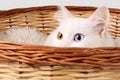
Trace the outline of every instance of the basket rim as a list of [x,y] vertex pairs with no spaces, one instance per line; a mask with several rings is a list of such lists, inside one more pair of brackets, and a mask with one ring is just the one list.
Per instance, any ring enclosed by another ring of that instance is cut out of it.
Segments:
[[[0,60],[14,61],[21,62],[33,65],[36,64],[46,65],[49,66],[53,65],[60,66],[60,65],[63,66],[67,65],[72,66],[78,66],[91,67],[95,67],[112,66],[120,66],[120,56],[119,51],[120,53],[120,47],[106,47],[88,48],[83,48],[73,47],[75,48],[67,47],[62,48],[60,47],[54,47],[48,46],[34,45],[21,43],[8,41],[0,41]],[[11,45],[13,46],[10,46]]]

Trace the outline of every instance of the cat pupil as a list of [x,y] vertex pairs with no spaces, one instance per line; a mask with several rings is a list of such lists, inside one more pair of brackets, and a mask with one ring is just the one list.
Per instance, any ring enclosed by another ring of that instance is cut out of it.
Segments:
[[60,41],[63,37],[63,34],[60,32],[58,32],[57,37]]
[[80,40],[81,40],[81,36],[79,35],[77,35],[77,39]]
[[79,33],[77,33],[76,35],[75,33],[74,40],[75,41],[81,41],[84,37],[85,36]]

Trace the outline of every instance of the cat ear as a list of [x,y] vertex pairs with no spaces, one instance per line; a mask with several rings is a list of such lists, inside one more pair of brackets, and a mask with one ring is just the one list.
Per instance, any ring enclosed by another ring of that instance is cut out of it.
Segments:
[[94,25],[94,29],[98,29],[96,30],[100,32],[104,31],[109,22],[109,11],[107,7],[103,6],[101,7],[100,7],[91,15],[89,19],[90,19],[90,20]]
[[58,9],[59,9],[55,14],[54,16],[57,21],[61,22],[65,20],[73,17],[73,16],[68,10],[68,9],[63,6],[59,6]]

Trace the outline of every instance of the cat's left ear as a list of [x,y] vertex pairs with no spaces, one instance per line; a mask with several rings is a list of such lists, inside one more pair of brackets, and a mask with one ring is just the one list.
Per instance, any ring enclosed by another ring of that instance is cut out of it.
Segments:
[[94,24],[94,29],[96,29],[98,31],[102,32],[106,27],[109,23],[109,17],[110,19],[109,15],[109,11],[107,7],[103,6],[101,7],[99,7],[89,18],[90,22]]
[[54,17],[58,22],[62,23],[63,21],[73,17],[73,16],[67,8],[63,6],[58,6],[58,10],[59,9],[55,14]]

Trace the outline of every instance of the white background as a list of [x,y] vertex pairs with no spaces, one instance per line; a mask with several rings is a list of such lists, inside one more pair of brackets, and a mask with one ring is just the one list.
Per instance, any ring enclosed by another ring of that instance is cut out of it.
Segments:
[[97,6],[95,7],[103,6],[103,5],[108,7],[115,8],[119,8],[120,10],[120,0],[0,0],[0,10],[5,10],[15,8],[31,7],[38,6],[54,5],[61,5],[59,4],[66,5],[70,6],[69,5],[71,6],[72,5],[76,6],[74,5],[79,6]]

